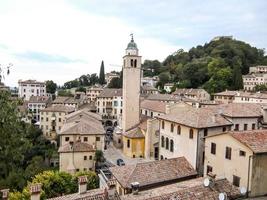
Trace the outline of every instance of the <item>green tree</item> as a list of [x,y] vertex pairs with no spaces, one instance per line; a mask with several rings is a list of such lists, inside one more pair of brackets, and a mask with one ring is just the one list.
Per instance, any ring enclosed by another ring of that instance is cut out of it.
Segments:
[[85,88],[81,86],[74,91],[79,92],[84,92],[85,93],[86,92],[86,88]]
[[98,177],[95,173],[91,171],[83,172],[79,172],[73,175],[70,174],[65,172],[53,171],[45,171],[41,173],[36,175],[31,182],[29,182],[27,186],[21,191],[23,192],[11,192],[10,195],[10,200],[22,200],[20,199],[29,200],[30,198],[30,194],[29,189],[31,184],[37,183],[41,183],[42,185],[41,199],[43,200],[49,198],[60,196],[77,192],[78,190],[78,177],[84,175],[88,177],[87,189],[94,189],[98,187],[99,186],[99,182]]
[[114,77],[116,78],[113,78],[110,82],[107,87],[110,88],[122,88],[122,82],[120,78],[118,77]]
[[99,83],[103,85],[104,83],[105,85],[105,74],[104,65],[104,61],[102,61],[101,64],[99,76]]
[[90,85],[94,85],[99,82],[99,79],[96,73],[92,74],[91,75],[89,81],[90,79]]
[[57,84],[52,81],[53,80],[49,80],[45,82],[46,84],[46,89],[48,93],[54,94],[57,88]]
[[24,156],[27,150],[31,145],[27,139],[23,122],[22,123],[18,117],[17,106],[17,102],[10,99],[10,94],[4,91],[0,91],[0,185],[10,186],[8,181],[12,179],[9,178],[15,174],[18,174],[20,170],[22,165],[22,161],[24,160]]
[[233,84],[232,86],[234,90],[244,89],[243,88],[243,82],[241,70],[241,63],[239,59],[240,58],[235,57],[233,63],[234,67],[233,65]]
[[58,96],[64,96],[69,97],[73,97],[73,93],[72,95],[71,92],[66,90],[59,90],[58,92]]
[[256,85],[254,88],[254,89],[256,92],[261,91],[259,92],[267,91],[267,85],[265,84],[261,85]]

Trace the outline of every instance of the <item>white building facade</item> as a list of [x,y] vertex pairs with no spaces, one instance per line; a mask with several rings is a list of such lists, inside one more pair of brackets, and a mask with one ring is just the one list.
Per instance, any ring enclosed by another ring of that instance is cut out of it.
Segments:
[[19,86],[18,91],[18,96],[23,99],[28,101],[29,100],[31,96],[46,96],[46,86],[45,82],[41,82],[34,80],[28,80],[24,81],[20,80],[18,82]]

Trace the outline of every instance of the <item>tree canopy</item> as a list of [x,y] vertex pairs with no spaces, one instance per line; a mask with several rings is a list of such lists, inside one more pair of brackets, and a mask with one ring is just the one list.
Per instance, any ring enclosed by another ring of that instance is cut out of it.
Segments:
[[42,185],[41,198],[43,200],[49,198],[56,197],[64,195],[73,193],[78,192],[78,177],[83,175],[87,176],[88,181],[87,185],[87,189],[93,189],[98,188],[99,184],[98,176],[97,176],[95,172],[90,171],[84,172],[77,172],[76,174],[72,175],[68,173],[64,172],[54,171],[45,171],[36,175],[35,176],[32,181],[28,183],[26,187],[21,191],[23,192],[11,192],[9,198],[11,200],[22,200],[20,199],[29,200],[30,198],[30,191],[29,189],[31,184],[37,183],[41,183]]
[[[192,48],[187,52],[181,49],[170,55],[161,63],[158,61],[146,60],[143,65],[145,76],[159,76],[160,82],[157,84],[162,87],[167,81],[175,83],[176,87],[197,88],[205,88],[209,93],[219,92],[228,89],[238,90],[243,88],[242,75],[249,73],[249,67],[256,65],[267,65],[267,56],[264,55],[264,49],[258,49],[242,41],[240,41],[233,39],[223,38],[216,41],[211,41],[203,45],[199,45]],[[152,70],[146,70],[147,69],[154,69]]]
[[46,87],[47,93],[55,94],[53,93],[55,93],[57,88],[57,84],[52,81],[53,80],[49,80],[44,83],[46,83]]
[[49,159],[56,150],[54,146],[49,141],[44,138],[41,130],[33,126],[34,125],[24,123],[19,117],[18,108],[17,110],[18,103],[17,101],[11,100],[9,92],[1,91],[0,94],[0,188],[6,187],[12,189],[22,189],[25,185],[29,179],[31,179],[34,174],[49,168],[49,163],[45,162],[45,159]]

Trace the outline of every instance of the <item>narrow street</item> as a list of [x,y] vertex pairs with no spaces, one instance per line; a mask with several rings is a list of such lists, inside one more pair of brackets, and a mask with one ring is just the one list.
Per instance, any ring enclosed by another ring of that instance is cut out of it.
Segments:
[[131,158],[127,157],[122,153],[122,149],[118,149],[114,147],[112,141],[107,147],[106,151],[105,149],[104,152],[104,156],[106,159],[108,161],[115,165],[117,164],[116,162],[120,157],[124,161],[126,165],[139,163],[141,162],[145,162],[152,161],[152,160],[141,158]]

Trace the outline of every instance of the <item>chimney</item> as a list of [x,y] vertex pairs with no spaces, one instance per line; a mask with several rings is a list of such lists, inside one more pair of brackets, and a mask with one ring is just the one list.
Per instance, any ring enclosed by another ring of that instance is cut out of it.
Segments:
[[267,123],[267,107],[265,106],[262,107],[263,123]]
[[216,174],[214,174],[210,172],[207,174],[207,175],[210,181],[210,187],[214,187],[215,182]]
[[40,200],[41,194],[41,186],[43,186],[39,183],[35,184],[33,184],[30,186],[31,200]]
[[81,194],[86,193],[87,189],[87,176],[80,176],[79,178],[78,176],[79,191],[78,190],[79,194]]
[[4,200],[8,200],[9,190],[10,189],[3,189],[2,191],[1,189],[2,195],[2,199]]
[[132,185],[131,186],[133,195],[138,195],[139,189],[139,184],[140,186],[139,182],[134,182],[130,184]]

